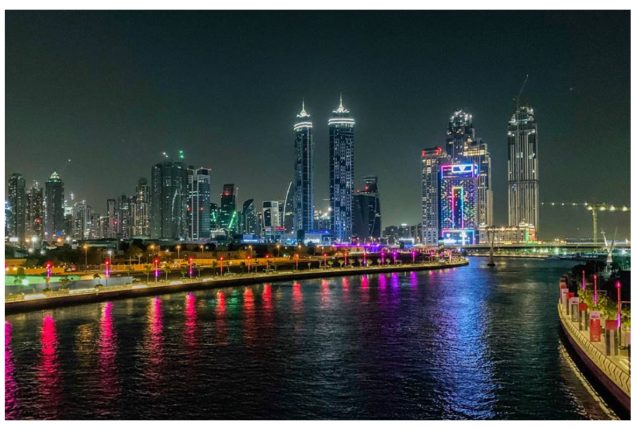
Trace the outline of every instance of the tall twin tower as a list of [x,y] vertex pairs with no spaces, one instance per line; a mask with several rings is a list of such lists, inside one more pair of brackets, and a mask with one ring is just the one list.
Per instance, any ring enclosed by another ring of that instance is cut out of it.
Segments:
[[[329,173],[330,183],[329,192],[331,213],[330,218],[330,229],[332,240],[336,242],[349,242],[352,234],[352,214],[354,183],[354,133],[355,121],[344,106],[341,95],[338,108],[334,110],[328,122],[329,130]],[[314,144],[313,139],[313,124],[303,102],[301,110],[293,127],[295,136],[294,220],[295,230],[300,240],[305,233],[314,230],[314,216],[313,159]]]

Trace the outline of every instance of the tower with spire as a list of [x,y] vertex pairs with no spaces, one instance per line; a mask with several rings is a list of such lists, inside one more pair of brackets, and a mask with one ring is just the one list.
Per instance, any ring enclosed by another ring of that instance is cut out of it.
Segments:
[[303,240],[304,234],[313,229],[314,209],[313,166],[313,134],[311,118],[305,108],[305,104],[303,99],[301,111],[297,115],[297,120],[293,127],[294,135],[294,142],[295,156],[294,167],[293,222],[293,229],[299,241]]
[[334,242],[345,243],[350,242],[352,231],[352,197],[354,189],[354,135],[355,121],[351,116],[349,110],[344,107],[341,92],[340,95],[339,105],[332,113],[331,117],[328,121],[329,131],[329,168],[330,184],[329,191],[331,215],[331,236]]

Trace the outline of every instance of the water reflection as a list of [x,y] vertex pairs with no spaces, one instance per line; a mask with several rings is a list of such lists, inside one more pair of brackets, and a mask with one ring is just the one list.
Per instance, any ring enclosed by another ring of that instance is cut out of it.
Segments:
[[54,419],[60,417],[60,408],[62,401],[63,391],[61,369],[58,356],[58,340],[54,318],[49,313],[43,317],[40,335],[40,359],[37,369],[39,408],[40,417],[46,419]]
[[243,300],[244,324],[244,334],[245,340],[248,345],[253,345],[253,344],[257,338],[255,322],[255,309],[254,294],[252,288],[248,287],[244,289]]
[[228,337],[226,319],[226,303],[225,294],[223,290],[219,290],[216,294],[216,304],[215,309],[216,321],[216,344],[221,345],[228,345]]
[[273,324],[273,312],[274,308],[272,298],[272,289],[271,284],[268,283],[263,286],[262,297],[263,317],[262,326],[267,328],[271,328]]
[[98,343],[98,351],[99,363],[98,367],[99,379],[99,395],[98,406],[101,415],[108,414],[112,407],[112,404],[120,398],[121,390],[121,384],[117,370],[117,366],[116,362],[118,345],[116,333],[114,329],[112,312],[113,306],[112,302],[107,302],[102,305],[100,324],[100,333]]
[[160,396],[163,388],[163,382],[165,378],[164,342],[162,312],[162,303],[160,297],[155,297],[150,300],[146,316],[147,326],[144,347],[145,364],[143,370],[144,378],[148,388],[147,394],[152,397],[156,397]]
[[5,419],[15,419],[19,418],[19,406],[17,397],[18,391],[18,387],[14,377],[14,368],[11,345],[12,325],[7,321],[5,321]]
[[196,349],[197,342],[196,334],[197,328],[197,320],[196,297],[193,293],[187,293],[185,297],[185,303],[184,310],[185,318],[183,338],[186,349],[189,353]]
[[327,280],[323,279],[322,281],[321,279],[320,295],[320,299],[321,307],[324,308],[328,308],[330,304],[330,289],[329,284]]
[[292,310],[294,314],[301,314],[303,309],[303,296],[301,286],[301,284],[295,281],[292,286]]

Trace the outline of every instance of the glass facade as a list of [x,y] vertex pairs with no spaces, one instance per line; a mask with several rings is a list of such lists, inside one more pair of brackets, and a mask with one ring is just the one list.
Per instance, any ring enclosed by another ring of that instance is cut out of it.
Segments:
[[478,239],[478,165],[469,164],[445,164],[440,166],[440,218],[441,237],[445,243],[476,244]]
[[151,211],[151,238],[156,239],[185,239],[187,231],[187,169],[183,162],[162,162],[153,166],[151,177],[152,198]]
[[193,240],[205,240],[209,238],[211,231],[210,208],[211,186],[211,169],[203,167],[197,168],[190,166],[188,170],[188,239]]
[[[309,114],[306,112],[303,101],[301,112],[297,116],[297,121],[293,127],[295,138],[294,146],[295,152],[295,163],[293,225],[293,229],[298,236],[302,236],[307,232],[313,230],[314,202],[313,177],[313,127]],[[291,232],[287,229],[287,233]]]

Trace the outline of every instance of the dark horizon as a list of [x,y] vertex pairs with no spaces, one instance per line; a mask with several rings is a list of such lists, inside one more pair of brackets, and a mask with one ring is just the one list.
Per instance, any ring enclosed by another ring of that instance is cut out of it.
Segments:
[[[422,148],[445,143],[445,132],[451,112],[461,108],[473,114],[477,135],[487,142],[492,155],[495,225],[507,224],[507,165],[506,130],[523,77],[530,75],[522,99],[535,109],[539,135],[540,201],[599,201],[630,206],[630,156],[630,134],[630,11],[511,12],[265,11],[60,12],[6,11],[6,180],[14,171],[23,174],[29,187],[34,179],[44,183],[54,170],[61,171],[68,158],[73,160],[62,174],[65,190],[102,213],[107,198],[133,193],[138,177],[150,178],[151,165],[161,160],[161,152],[185,151],[185,163],[212,168],[213,201],[217,202],[223,183],[236,183],[239,203],[253,197],[260,211],[262,200],[281,200],[293,175],[293,123],[304,99],[315,129],[315,206],[328,207],[328,116],[337,106],[340,91],[356,122],[355,165],[356,187],[361,187],[363,176],[378,175],[383,227],[402,223],[415,224],[421,222],[420,155]],[[551,209],[542,209],[540,238],[591,236],[591,216],[581,209]],[[630,235],[630,213],[600,216],[600,227],[620,239]]]

